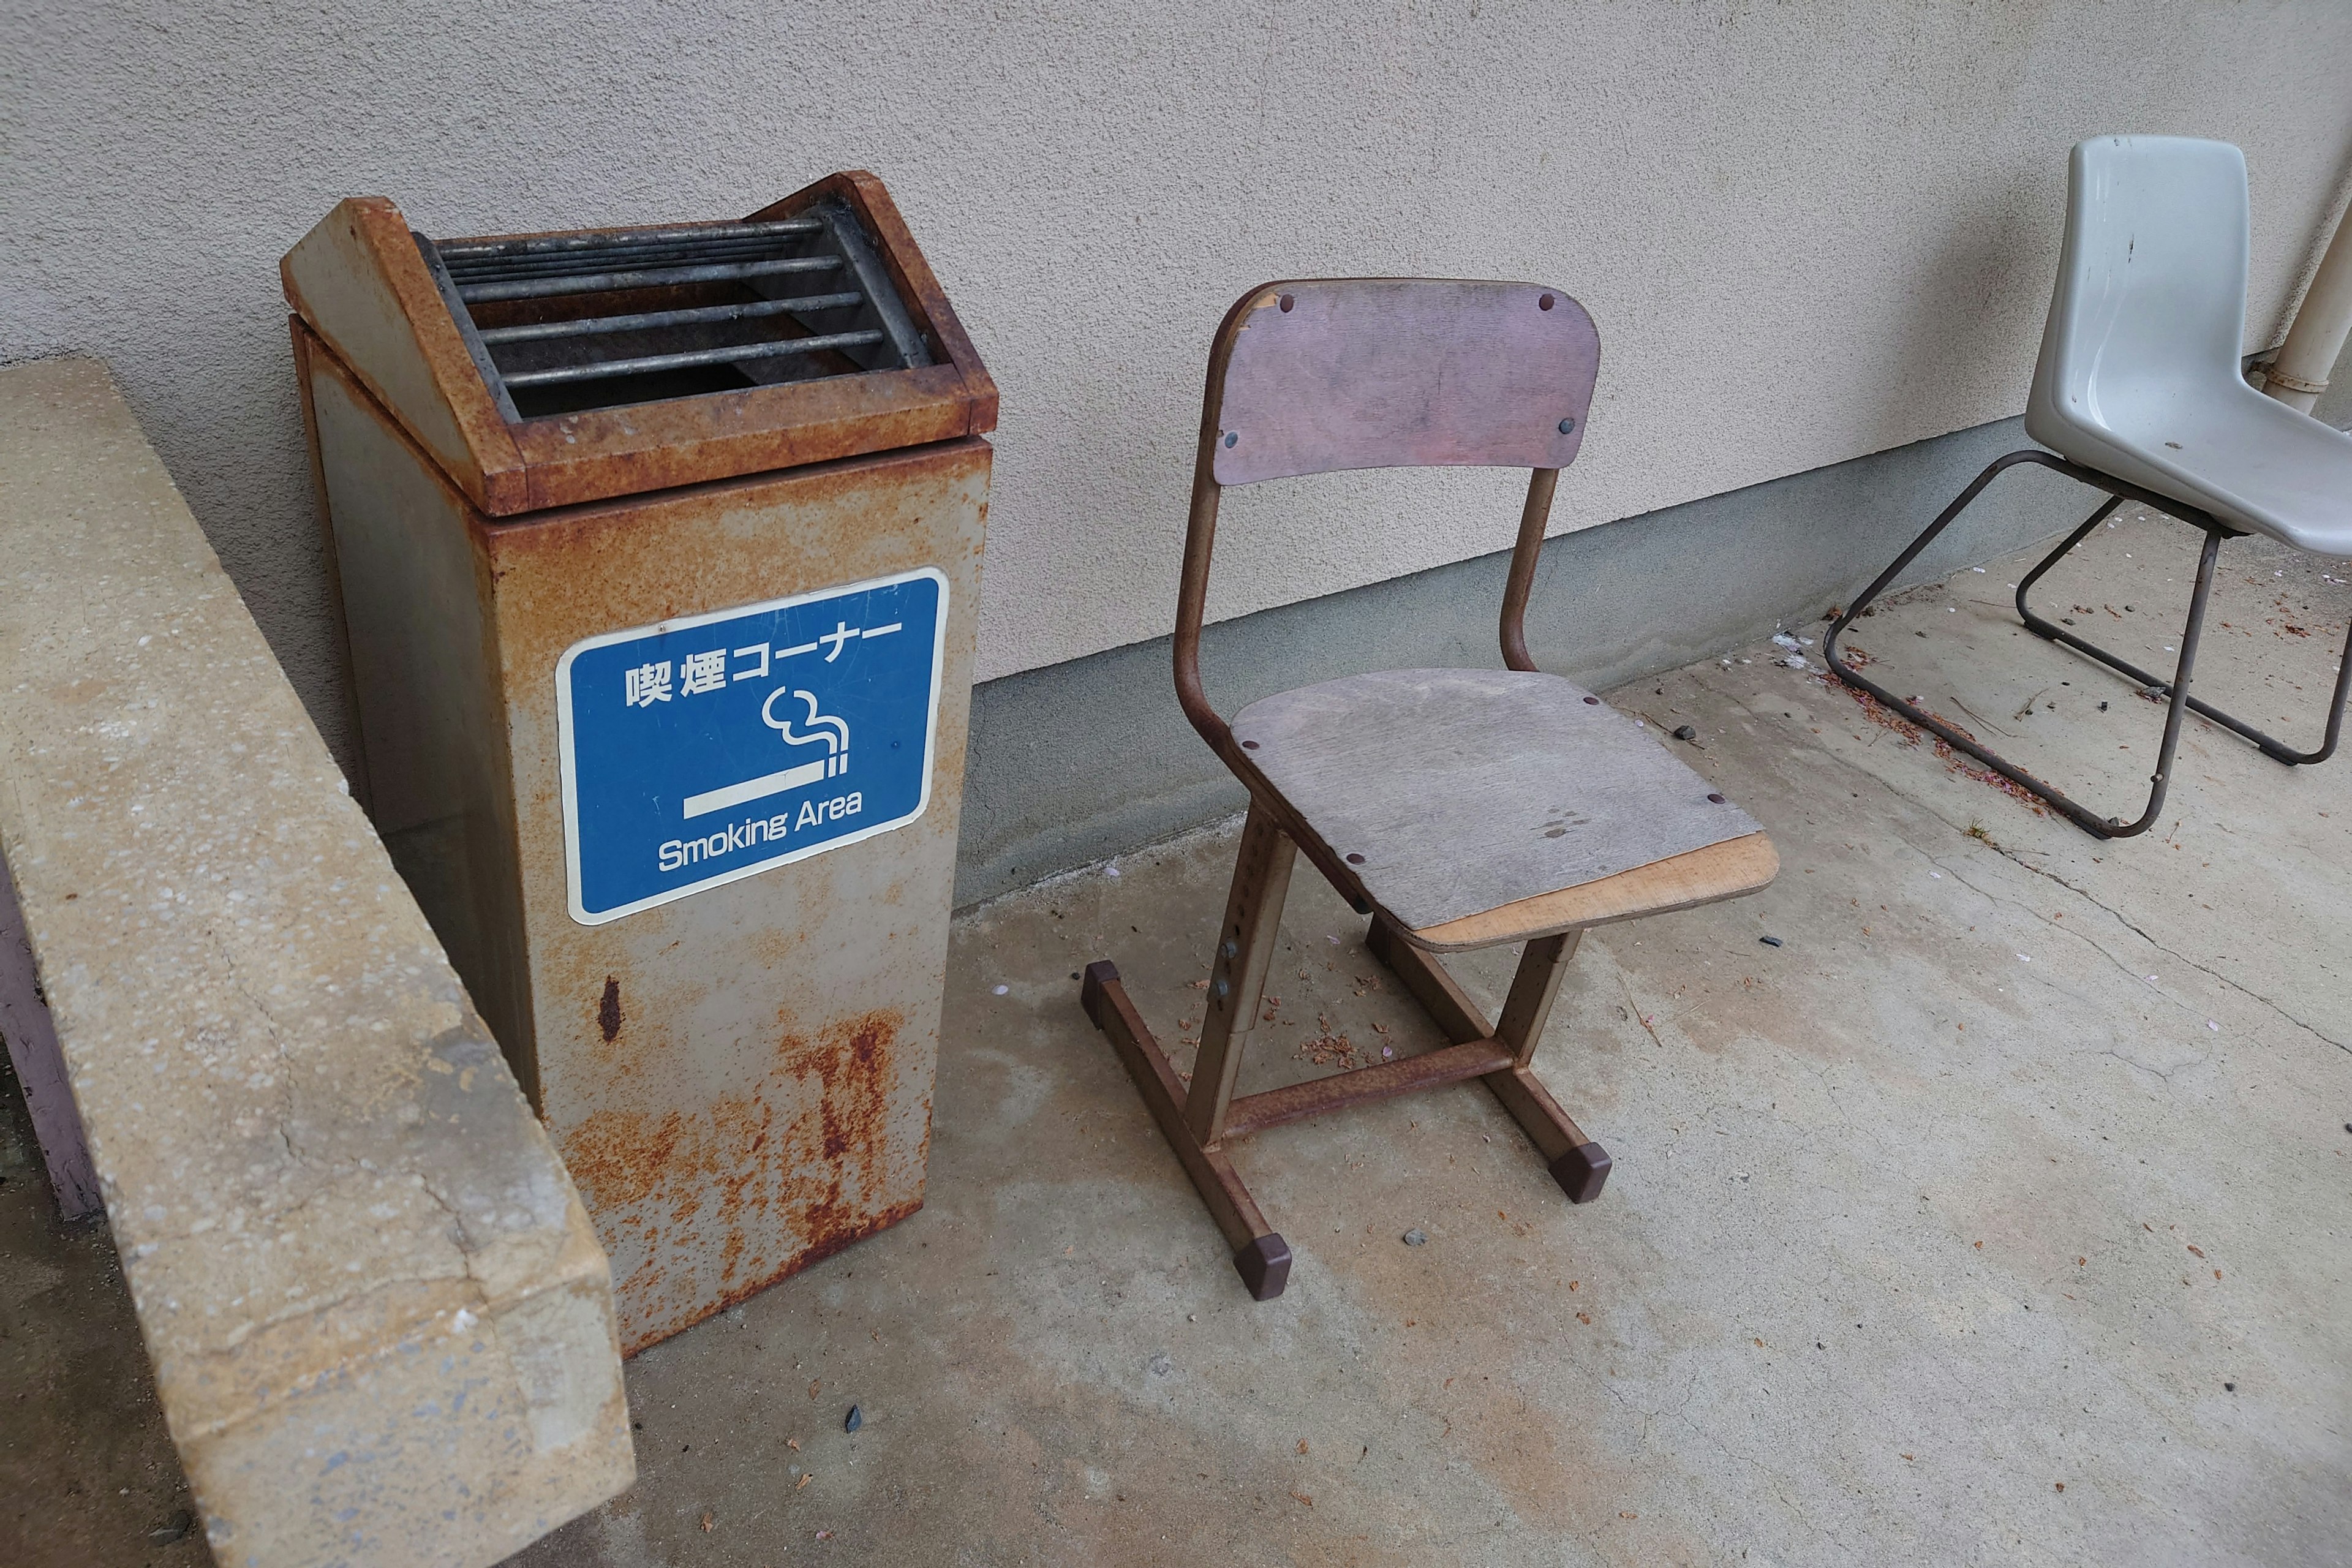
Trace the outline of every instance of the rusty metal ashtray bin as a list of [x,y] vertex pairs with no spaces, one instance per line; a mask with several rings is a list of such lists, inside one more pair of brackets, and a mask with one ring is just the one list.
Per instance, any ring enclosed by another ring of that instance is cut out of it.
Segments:
[[344,201],[283,260],[298,369],[340,583],[364,764],[354,784],[579,1182],[613,1265],[624,1347],[632,1352],[914,1211],[921,1203],[955,849],[996,391],[878,180],[845,173],[736,222],[464,240],[426,240],[384,199]]

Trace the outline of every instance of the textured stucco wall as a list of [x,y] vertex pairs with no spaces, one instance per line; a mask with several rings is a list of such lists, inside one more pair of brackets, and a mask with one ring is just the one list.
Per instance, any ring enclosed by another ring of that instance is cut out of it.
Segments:
[[[313,513],[273,262],[339,196],[383,193],[433,234],[736,215],[838,166],[867,165],[889,181],[1005,393],[979,673],[987,678],[1139,640],[1169,625],[1202,358],[1219,313],[1243,288],[1271,276],[1340,272],[1494,275],[1559,282],[1584,300],[1601,327],[1605,363],[1584,458],[1560,492],[1558,527],[1622,518],[2011,415],[2021,405],[2056,250],[2066,145],[2100,130],[2174,131],[2232,139],[2249,153],[2256,221],[2250,347],[2274,341],[2352,150],[2352,5],[2311,3],[1713,3],[1322,5],[79,5],[0,0],[0,359],[69,351],[106,357],[315,713],[338,731]],[[1490,552],[1509,540],[1515,486],[1493,475],[1286,482],[1233,506],[1213,612],[1227,616]]]

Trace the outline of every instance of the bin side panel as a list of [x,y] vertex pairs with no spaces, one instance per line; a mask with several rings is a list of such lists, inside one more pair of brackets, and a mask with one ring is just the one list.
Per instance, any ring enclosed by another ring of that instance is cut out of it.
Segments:
[[281,283],[289,305],[397,420],[469,494],[495,511],[522,505],[527,485],[521,458],[398,209],[383,198],[351,198],[341,203],[280,260]]
[[[633,1352],[911,1213],[921,1204],[956,846],[991,451],[970,438],[687,491],[493,524],[488,533],[515,794],[542,1111],[613,1258],[624,1348]],[[928,806],[908,825],[593,927],[573,921],[568,908],[556,671],[564,653],[582,639],[933,567],[949,584]]]
[[533,1062],[512,800],[478,518],[467,501],[331,352],[320,344],[306,356],[327,506],[340,566],[372,821],[534,1105],[541,1098]]

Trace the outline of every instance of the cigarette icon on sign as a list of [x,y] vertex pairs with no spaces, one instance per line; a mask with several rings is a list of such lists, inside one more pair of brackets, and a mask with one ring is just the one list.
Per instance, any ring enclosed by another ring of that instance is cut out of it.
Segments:
[[[761,707],[761,720],[790,746],[824,745],[825,755],[793,767],[684,798],[683,815],[688,820],[845,773],[848,763],[849,731],[845,720],[819,714],[815,694],[779,686]],[[795,733],[791,716],[779,717],[776,712],[778,700],[788,696],[803,702],[807,710],[805,731]]]

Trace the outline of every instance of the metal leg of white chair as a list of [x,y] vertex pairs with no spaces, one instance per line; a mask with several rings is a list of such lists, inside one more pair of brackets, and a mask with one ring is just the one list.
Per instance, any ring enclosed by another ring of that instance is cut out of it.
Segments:
[[[2016,596],[2017,608],[2027,628],[2042,637],[2075,649],[2143,686],[2152,694],[2169,697],[2171,689],[2168,681],[2063,628],[2032,610],[2027,597],[2034,584],[2097,525],[2122,500],[2118,497],[2069,537],[2020,582]],[[2273,759],[2287,765],[2310,765],[2327,760],[2337,747],[2348,693],[2352,693],[2352,636],[2348,636],[2339,665],[2322,743],[2315,751],[2302,752],[2192,695],[2187,704],[2189,710],[2240,735]],[[2223,537],[2235,537],[2235,531],[2225,531]]]
[[[2050,784],[2006,761],[1966,733],[1847,666],[1837,651],[1837,641],[1851,624],[2000,473],[2016,463],[2029,461],[2050,467],[2095,487],[2110,483],[2105,477],[2035,449],[2010,453],[1988,467],[1832,624],[1823,641],[1823,658],[1835,677],[2042,800],[2083,828],[2104,839],[2134,836],[2151,827],[2163,805],[2185,710],[2194,700],[2186,697],[2208,605],[2220,543],[2235,531],[2201,514],[2187,519],[2208,531],[2174,676],[2168,683],[2137,672],[2054,627],[2039,632],[2076,647],[2151,686],[2165,689],[2170,698],[2162,743],[2147,807],[2133,822],[2096,815]],[[2139,500],[2179,517],[2180,513],[2144,492],[2122,485],[2123,494],[2114,495],[2025,578],[2019,594],[2022,613],[2024,590],[2078,543],[2125,499]]]

